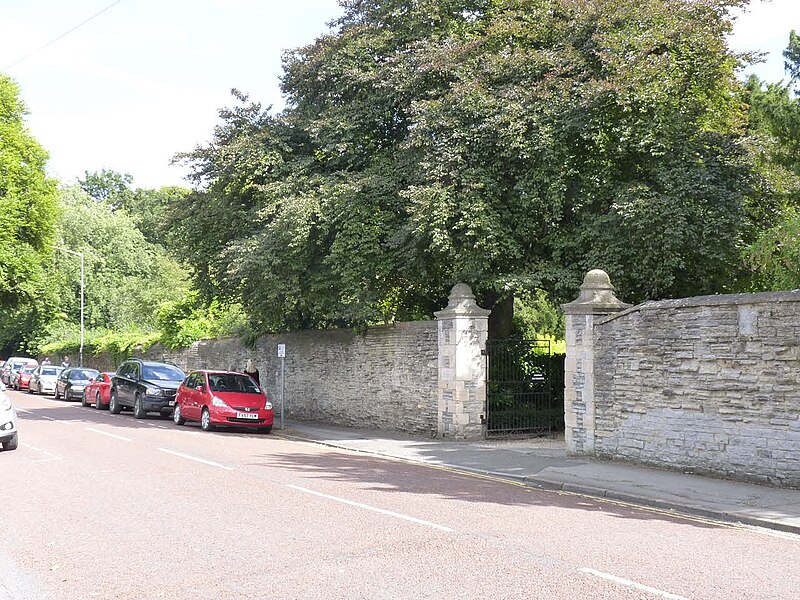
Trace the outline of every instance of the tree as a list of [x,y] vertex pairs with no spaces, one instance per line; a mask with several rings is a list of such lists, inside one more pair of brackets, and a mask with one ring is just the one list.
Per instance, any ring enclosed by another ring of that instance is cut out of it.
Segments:
[[800,39],[795,30],[791,30],[790,34],[789,43],[783,54],[785,59],[784,66],[786,71],[790,76],[791,82],[794,82],[800,79]]
[[49,253],[57,213],[54,181],[46,177],[45,166],[48,156],[46,152],[27,131],[24,121],[26,110],[19,96],[18,86],[10,79],[0,74],[0,310],[9,311],[31,302],[41,281],[41,261],[43,256]]
[[448,288],[458,280],[471,283],[485,306],[508,305],[515,292],[545,289],[555,298],[570,298],[587,268],[609,269],[626,300],[722,291],[741,273],[740,248],[751,233],[747,212],[752,168],[741,139],[747,121],[734,71],[739,59],[727,49],[728,10],[745,0],[643,0],[423,0],[414,3],[392,0],[348,2],[335,31],[284,57],[286,109],[276,116],[237,93],[241,106],[224,111],[212,143],[179,157],[191,163],[198,191],[178,211],[182,239],[201,247],[195,259],[197,273],[212,292],[234,293],[265,328],[358,324],[426,314],[441,306]]
[[800,99],[792,91],[792,83],[800,72],[800,52],[797,34],[792,30],[785,53],[787,73],[792,77],[790,83],[766,83],[753,76],[748,79],[745,89],[745,98],[749,106],[749,137],[756,163],[757,183],[762,201],[757,212],[761,226],[752,244],[743,253],[750,272],[750,290],[782,290],[800,288],[800,181]]

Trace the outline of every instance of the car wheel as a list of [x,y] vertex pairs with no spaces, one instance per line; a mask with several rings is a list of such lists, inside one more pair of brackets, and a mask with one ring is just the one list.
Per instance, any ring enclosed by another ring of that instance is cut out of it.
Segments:
[[136,394],[134,402],[133,411],[134,417],[138,419],[142,419],[146,417],[146,412],[143,408],[141,397],[141,394]]
[[95,400],[95,408],[98,410],[103,410],[103,405],[101,402],[101,395],[99,391],[96,393]]
[[266,427],[262,427],[258,428],[258,430],[260,433],[269,434],[272,430],[272,426],[268,426]]
[[14,435],[9,441],[2,443],[3,449],[9,451],[17,449],[18,445],[18,434],[14,434]]
[[60,395],[58,389],[58,385],[56,385],[54,389],[54,400],[58,400],[60,399]]
[[15,432],[14,437],[7,441],[8,442],[3,442],[3,450],[16,450],[19,443],[19,434]]
[[201,429],[205,431],[213,431],[213,426],[211,422],[209,410],[205,407],[202,412],[201,419]]
[[180,405],[176,403],[174,409],[173,416],[173,420],[176,425],[184,425],[186,421],[185,420],[181,413]]
[[121,411],[121,407],[119,404],[116,390],[112,390],[110,397],[109,406],[109,411],[113,414],[119,414]]
[[87,407],[91,406],[90,405],[90,403],[87,399],[85,389],[84,392],[82,396],[81,401],[82,406]]

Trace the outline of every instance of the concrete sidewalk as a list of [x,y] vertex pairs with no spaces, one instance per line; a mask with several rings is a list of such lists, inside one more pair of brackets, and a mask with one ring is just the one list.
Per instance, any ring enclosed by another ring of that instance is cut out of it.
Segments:
[[774,488],[611,462],[567,457],[563,439],[539,438],[512,441],[506,440],[485,440],[474,442],[446,441],[379,431],[361,430],[289,421],[283,430],[274,430],[276,435],[320,443],[333,447],[504,478],[537,488],[570,492],[730,522],[734,522],[800,534],[800,491]]

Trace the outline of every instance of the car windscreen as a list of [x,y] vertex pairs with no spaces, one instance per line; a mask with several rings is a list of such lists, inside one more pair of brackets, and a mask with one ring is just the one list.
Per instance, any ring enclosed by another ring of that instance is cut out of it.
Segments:
[[49,368],[43,368],[41,371],[40,375],[43,376],[57,376],[60,372],[61,370],[57,368],[53,367]]
[[99,371],[91,369],[73,369],[69,374],[69,380],[83,380],[94,379],[99,375]]
[[209,373],[208,378],[211,391],[216,392],[230,392],[260,394],[260,389],[249,376],[232,373]]
[[143,370],[143,379],[150,381],[181,381],[184,379],[185,375],[179,368],[168,365],[144,365]]
[[26,366],[22,368],[21,373],[24,374],[31,374],[36,370],[37,366],[33,365],[34,366]]

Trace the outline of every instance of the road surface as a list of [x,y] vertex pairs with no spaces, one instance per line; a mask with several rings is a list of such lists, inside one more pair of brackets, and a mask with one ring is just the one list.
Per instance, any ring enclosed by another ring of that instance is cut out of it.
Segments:
[[196,424],[180,427],[155,417],[137,422],[128,411],[118,415],[44,397],[9,391],[20,413],[20,448],[14,452],[0,452],[0,600],[133,599],[297,599],[301,598],[384,599],[631,599],[654,598],[679,599],[797,598],[800,590],[800,537],[691,519],[571,495],[537,490],[489,478],[352,453],[280,437],[280,433],[202,432]]

